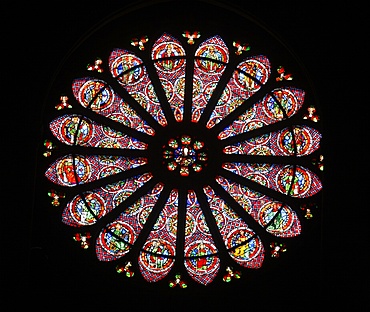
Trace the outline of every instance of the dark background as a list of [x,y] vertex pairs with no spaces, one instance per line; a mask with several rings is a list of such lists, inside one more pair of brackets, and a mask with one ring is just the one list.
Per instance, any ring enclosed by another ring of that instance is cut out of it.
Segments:
[[[322,111],[325,141],[324,207],[316,233],[307,241],[304,249],[284,255],[280,263],[227,285],[189,288],[184,290],[152,285],[141,286],[135,282],[112,273],[103,264],[94,262],[64,237],[55,237],[55,244],[43,244],[53,240],[48,231],[49,225],[42,225],[40,213],[48,208],[37,206],[37,189],[40,185],[38,161],[43,140],[42,118],[43,106],[55,74],[80,40],[102,21],[118,10],[132,5],[139,8],[145,5],[146,1],[58,1],[22,5],[6,1],[2,3],[2,92],[2,137],[3,165],[1,186],[3,215],[1,222],[3,226],[1,256],[2,305],[8,302],[14,306],[45,307],[66,307],[75,305],[79,307],[121,307],[127,311],[144,311],[144,307],[152,307],[154,311],[211,310],[215,308],[234,310],[260,306],[258,311],[273,307],[277,310],[287,307],[340,307],[369,309],[369,303],[365,300],[370,288],[366,277],[367,268],[364,264],[369,259],[364,239],[369,238],[364,214],[368,209],[365,199],[369,182],[365,178],[368,170],[366,162],[368,157],[364,150],[368,140],[367,115],[369,102],[363,84],[366,63],[365,52],[369,27],[362,5],[355,1],[341,3],[335,6],[302,1],[283,2],[218,1],[213,3],[234,5],[253,16],[283,39],[294,51],[306,68],[315,87]],[[168,1],[175,9],[184,3],[196,6],[197,1]],[[137,23],[143,23],[143,30],[147,26],[144,19],[138,16]],[[52,223],[58,233],[60,225]]]

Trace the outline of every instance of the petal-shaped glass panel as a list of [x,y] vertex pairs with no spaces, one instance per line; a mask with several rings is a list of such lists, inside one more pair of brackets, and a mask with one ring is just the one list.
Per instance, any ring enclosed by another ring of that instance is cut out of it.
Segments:
[[184,251],[185,260],[184,264],[188,273],[193,279],[202,284],[206,285],[213,281],[219,271],[220,265],[219,257],[215,255],[218,251],[213,239],[197,198],[196,194],[193,190],[189,190],[187,197],[186,224],[185,227],[185,245],[187,246]]
[[174,264],[174,260],[175,248],[168,241],[164,239],[159,238],[157,239],[149,240],[145,243],[144,248],[147,251],[142,251],[138,259],[139,268],[142,275],[146,281],[151,282],[156,282],[162,279],[167,276]]
[[68,155],[60,158],[53,162],[45,173],[45,176],[52,182],[59,185],[71,187],[80,184],[88,183],[94,181],[134,168],[147,163],[146,158],[135,158],[115,156],[103,156],[105,155],[98,156]]
[[99,219],[114,209],[123,202],[145,183],[153,177],[150,173],[140,175],[107,185],[102,187],[76,195],[71,201],[69,201],[63,211],[62,217],[62,221],[69,226],[78,227],[95,224]]
[[323,188],[320,180],[317,175],[308,169],[301,166],[273,164],[260,164],[238,163],[224,163],[223,168],[271,189],[294,197],[299,197],[303,198],[313,196]]
[[222,139],[239,134],[268,125],[273,124],[284,118],[285,115],[288,118],[294,115],[303,105],[305,92],[296,88],[288,87],[286,88],[280,88],[273,90],[271,94],[265,95],[263,99],[254,104],[250,107],[234,121],[222,131],[219,134],[219,139]]
[[271,73],[270,62],[265,56],[258,56],[249,58],[238,65],[231,78],[227,84],[222,95],[213,111],[207,124],[208,129],[212,127],[229,114],[260,89],[262,85],[266,83]]
[[147,149],[147,144],[116,130],[112,129],[111,127],[100,124],[88,118],[74,114],[69,114],[58,117],[50,122],[49,126],[52,133],[58,140],[67,145],[76,145],[88,147],[113,148],[138,149]]
[[175,248],[176,246],[176,239],[178,223],[178,191],[175,189],[171,191],[166,203],[160,213],[149,236],[148,235],[148,240],[151,240],[160,238],[164,239],[171,245]]
[[226,247],[231,257],[239,264],[245,267],[254,268],[259,268],[262,264],[264,257],[264,248],[261,240],[248,226],[226,203],[222,198],[217,195],[211,187],[207,186],[204,189],[211,210]]
[[227,154],[237,154],[260,155],[290,156],[294,155],[299,156],[303,156],[311,154],[319,148],[321,137],[321,135],[319,131],[313,128],[306,126],[294,126],[282,129],[277,131],[254,137],[250,139],[236,143],[225,147],[223,151]]
[[154,129],[149,126],[147,122],[140,117],[133,108],[131,108],[105,81],[87,77],[87,78],[74,79],[72,86],[74,96],[82,106],[88,108],[101,115],[123,124],[128,127],[152,135],[155,133]]
[[143,65],[142,60],[133,54],[126,50],[116,49],[111,54],[109,60],[109,65],[111,73],[132,97],[160,124],[163,126],[167,126],[167,121],[165,117],[160,103],[151,81],[149,77],[145,66]]
[[163,89],[172,111],[177,122],[183,121],[184,105],[184,94],[185,72],[186,66],[185,51],[180,42],[173,37],[165,33],[154,43],[152,50],[152,59],[156,61],[154,64]]
[[263,227],[270,233],[279,237],[291,237],[299,235],[301,232],[301,224],[295,211],[281,201],[277,201],[267,196],[253,190],[245,186],[220,176],[215,179],[234,199],[237,203]]
[[[173,258],[176,253],[176,243],[178,215],[178,191],[174,188],[170,193],[170,194],[166,203],[163,209],[159,215],[155,224],[147,239],[139,258],[139,263],[142,274],[149,281],[157,281],[167,275],[174,263]],[[151,274],[142,273],[144,269],[151,271]]]
[[96,243],[96,251],[98,259],[102,261],[110,261],[119,259],[127,253],[136,240],[147,220],[148,216],[151,212],[163,188],[163,184],[158,183],[153,189],[127,208],[116,220],[105,227],[100,233]]
[[[229,58],[228,48],[220,36],[214,36],[200,44],[195,54],[194,72],[193,81],[192,104],[192,121],[196,123],[199,119],[219,80],[226,68]],[[226,92],[225,97],[229,94]]]

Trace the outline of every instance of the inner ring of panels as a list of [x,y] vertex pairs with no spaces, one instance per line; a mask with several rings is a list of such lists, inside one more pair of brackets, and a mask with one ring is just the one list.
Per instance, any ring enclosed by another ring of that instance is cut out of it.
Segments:
[[113,49],[108,58],[97,61],[84,76],[74,79],[71,86],[71,95],[49,124],[50,131],[63,147],[54,153],[45,175],[54,185],[66,193],[62,214],[62,222],[82,233],[89,232],[89,239],[99,260],[133,264],[147,282],[156,282],[176,271],[186,272],[194,281],[204,285],[211,283],[226,265],[258,270],[266,259],[271,241],[283,241],[301,234],[302,213],[299,208],[299,201],[312,197],[321,191],[322,185],[318,174],[308,167],[305,159],[320,149],[321,133],[309,121],[304,122],[302,117],[306,92],[279,73],[278,64],[272,64],[268,55],[254,54],[246,48],[241,54],[234,42],[226,42],[219,35],[190,38],[183,34],[164,34],[136,47]]

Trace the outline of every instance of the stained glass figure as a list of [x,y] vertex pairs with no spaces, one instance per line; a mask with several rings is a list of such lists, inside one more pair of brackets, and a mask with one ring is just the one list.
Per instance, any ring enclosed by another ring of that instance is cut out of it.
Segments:
[[[84,71],[69,84],[70,91],[49,122],[50,134],[64,147],[54,152],[44,172],[48,182],[64,192],[49,191],[54,206],[62,207],[61,220],[66,226],[88,232],[75,234],[74,238],[84,248],[93,247],[98,261],[114,263],[117,272],[136,279],[139,271],[143,280],[152,283],[165,279],[170,287],[186,288],[190,279],[202,285],[208,285],[216,280],[228,282],[241,277],[242,270],[261,269],[264,262],[277,257],[286,250],[290,239],[299,237],[303,230],[303,222],[312,217],[312,211],[301,202],[321,193],[323,187],[319,171],[310,160],[320,152],[322,136],[317,117],[313,119],[315,103],[306,103],[307,91],[299,79],[293,84],[291,74],[271,60],[268,53],[253,53],[249,45],[237,40],[227,40],[216,34],[200,39],[200,31],[171,33],[166,32],[150,40],[145,36],[110,50],[105,59],[97,59],[89,68],[89,76]],[[46,149],[51,150],[54,145],[49,140]],[[65,205],[59,205],[60,197],[65,198]],[[308,106],[309,115],[301,117]],[[130,45],[139,48],[131,52]]]

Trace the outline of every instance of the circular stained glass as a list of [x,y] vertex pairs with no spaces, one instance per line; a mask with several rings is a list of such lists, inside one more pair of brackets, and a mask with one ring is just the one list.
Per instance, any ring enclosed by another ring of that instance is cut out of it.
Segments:
[[[290,245],[289,241],[302,235],[303,223],[312,217],[312,210],[308,211],[303,207],[315,206],[322,189],[321,173],[314,161],[320,154],[322,136],[319,119],[307,119],[307,108],[316,105],[301,70],[295,68],[291,59],[275,51],[276,47],[256,41],[257,49],[253,48],[253,38],[242,32],[224,35],[201,28],[193,32],[173,30],[169,28],[160,33],[150,29],[142,37],[114,42],[116,47],[105,46],[99,53],[107,57],[92,56],[90,64],[82,64],[71,83],[65,79],[64,104],[50,103],[56,109],[49,121],[48,163],[45,175],[54,190],[48,193],[61,208],[61,222],[74,229],[83,249],[93,248],[99,261],[112,263],[121,269],[125,263],[130,263],[130,270],[141,273],[129,276],[151,282],[174,278],[178,273],[199,284],[207,285],[217,280],[229,280],[233,269],[261,269],[264,262],[273,261],[285,248],[275,249],[278,244]],[[236,36],[249,41],[242,45]]]

